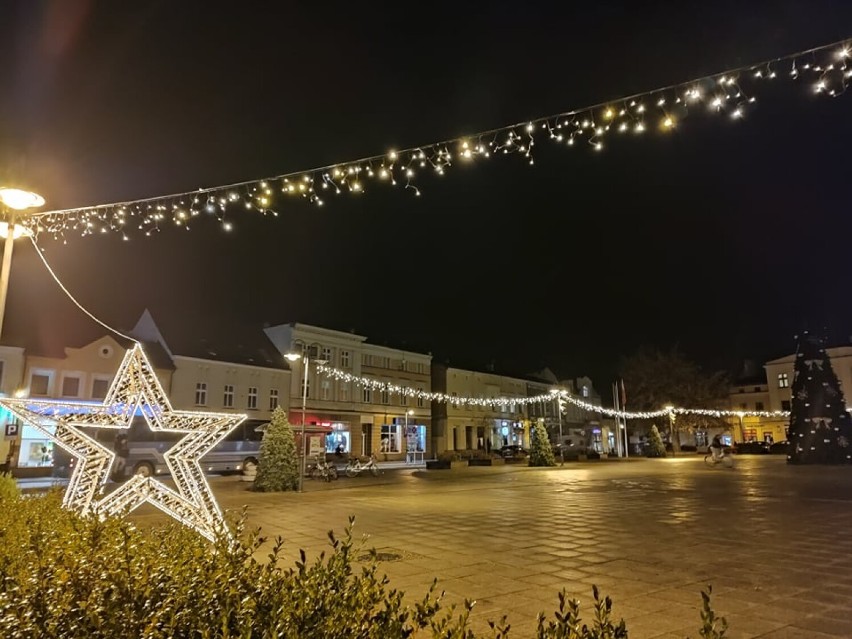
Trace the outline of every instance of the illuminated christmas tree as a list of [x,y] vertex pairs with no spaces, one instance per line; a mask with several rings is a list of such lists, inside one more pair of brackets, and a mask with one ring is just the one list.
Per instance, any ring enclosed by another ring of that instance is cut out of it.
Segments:
[[823,340],[804,331],[798,339],[792,388],[792,406],[789,431],[790,448],[788,452],[788,463],[799,464],[833,464],[852,463],[852,449],[849,444],[852,437],[852,427],[838,379],[832,368]]

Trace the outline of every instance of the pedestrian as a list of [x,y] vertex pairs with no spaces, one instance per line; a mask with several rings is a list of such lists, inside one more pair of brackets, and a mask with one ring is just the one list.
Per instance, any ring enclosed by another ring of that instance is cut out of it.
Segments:
[[113,480],[118,482],[124,480],[129,456],[129,443],[127,434],[120,430],[115,437],[114,446],[115,458],[112,476]]

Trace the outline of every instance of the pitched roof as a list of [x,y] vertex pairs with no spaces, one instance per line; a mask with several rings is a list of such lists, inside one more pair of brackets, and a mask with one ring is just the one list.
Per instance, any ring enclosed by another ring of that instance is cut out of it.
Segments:
[[197,323],[182,313],[157,311],[156,315],[147,309],[132,332],[145,340],[158,341],[155,334],[144,330],[144,323],[149,320],[161,338],[166,350],[173,356],[180,356],[284,370],[290,370],[287,361],[268,338],[260,324],[238,323],[207,315]]

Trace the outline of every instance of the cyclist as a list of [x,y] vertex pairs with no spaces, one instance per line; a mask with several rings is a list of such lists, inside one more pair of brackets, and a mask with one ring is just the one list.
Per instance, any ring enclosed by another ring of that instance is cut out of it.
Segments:
[[719,461],[723,456],[723,444],[721,440],[721,435],[717,434],[713,439],[710,445],[709,449],[714,461]]

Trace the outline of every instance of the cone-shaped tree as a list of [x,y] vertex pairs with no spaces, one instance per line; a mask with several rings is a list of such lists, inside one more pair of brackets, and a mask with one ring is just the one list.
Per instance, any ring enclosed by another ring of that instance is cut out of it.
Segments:
[[271,421],[267,427],[260,448],[259,462],[254,485],[255,490],[264,492],[297,490],[299,481],[299,464],[293,430],[287,419],[286,413],[280,406],[272,412]]
[[650,431],[646,444],[645,453],[647,457],[666,457],[666,449],[659,431],[656,425],[652,425]]
[[531,435],[531,441],[529,461],[529,466],[555,466],[556,463],[545,425],[539,421],[533,428]]
[[838,379],[832,368],[823,340],[806,332],[799,336],[794,366],[789,434],[790,448],[788,452],[788,462],[795,464],[829,464],[852,463],[852,449],[849,444],[852,437],[852,427]]

